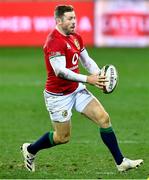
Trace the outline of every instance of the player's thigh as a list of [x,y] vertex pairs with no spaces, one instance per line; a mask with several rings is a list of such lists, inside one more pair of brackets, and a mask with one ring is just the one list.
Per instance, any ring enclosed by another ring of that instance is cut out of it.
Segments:
[[53,120],[52,124],[54,129],[54,142],[61,143],[65,143],[69,141],[71,133],[71,120],[63,122],[54,122]]
[[84,109],[82,113],[83,114],[87,117],[93,121],[101,127],[105,128],[110,126],[109,116],[107,112],[105,110],[101,103],[95,98],[93,98],[87,105]]

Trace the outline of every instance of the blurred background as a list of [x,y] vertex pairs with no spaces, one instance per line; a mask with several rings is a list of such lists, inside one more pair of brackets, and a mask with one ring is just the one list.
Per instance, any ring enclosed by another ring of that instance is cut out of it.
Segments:
[[83,37],[85,45],[100,47],[105,46],[126,46],[130,47],[134,46],[136,47],[149,46],[149,0],[94,0],[70,1],[57,1],[35,0],[25,0],[21,1],[17,0],[16,1],[10,0],[0,0],[0,46],[42,46],[46,36],[54,27],[55,23],[53,13],[55,6],[61,3],[70,4],[74,6],[76,12],[77,18],[77,30]]

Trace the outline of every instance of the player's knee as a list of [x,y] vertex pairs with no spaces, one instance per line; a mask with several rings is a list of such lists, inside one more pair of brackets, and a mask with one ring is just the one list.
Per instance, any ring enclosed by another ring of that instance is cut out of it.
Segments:
[[57,136],[56,139],[56,143],[59,144],[64,144],[69,142],[70,136],[68,135],[64,135],[66,136]]
[[105,128],[109,127],[110,123],[110,119],[108,113],[104,110],[99,111],[97,107],[97,110],[95,107],[93,110],[94,114],[93,118],[94,120],[100,127]]
[[101,121],[101,126],[102,128],[106,128],[109,127],[110,123],[110,118],[108,113],[106,112],[102,112],[101,119],[100,123]]
[[68,137],[70,136],[66,136],[64,137],[60,137],[59,140],[59,144],[63,144],[68,143],[70,138]]

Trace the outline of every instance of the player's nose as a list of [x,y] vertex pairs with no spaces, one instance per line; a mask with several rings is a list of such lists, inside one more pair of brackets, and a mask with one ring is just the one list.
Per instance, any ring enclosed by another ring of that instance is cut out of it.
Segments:
[[76,23],[76,19],[74,17],[72,20],[73,25],[74,24]]

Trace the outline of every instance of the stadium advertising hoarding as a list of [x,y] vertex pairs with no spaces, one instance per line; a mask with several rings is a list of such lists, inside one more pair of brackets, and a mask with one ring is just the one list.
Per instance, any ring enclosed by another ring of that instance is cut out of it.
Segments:
[[124,1],[120,0],[114,1],[116,0],[98,0],[94,3],[96,3],[95,8],[95,22],[96,26],[95,31],[95,35],[94,37],[96,46],[148,46],[149,44],[149,1],[141,0],[128,0]]
[[[60,2],[0,2],[0,46],[38,46],[43,45],[43,44],[48,33],[53,29],[55,25],[55,21],[53,15],[54,10],[56,5],[60,4]],[[93,26],[93,2],[88,1],[88,2],[82,1],[84,2],[80,2],[76,1],[78,2],[72,2],[70,3],[74,6],[77,16],[77,30],[82,36],[86,45],[93,45],[93,31],[94,33]],[[69,0],[68,2],[64,4],[70,4]]]

